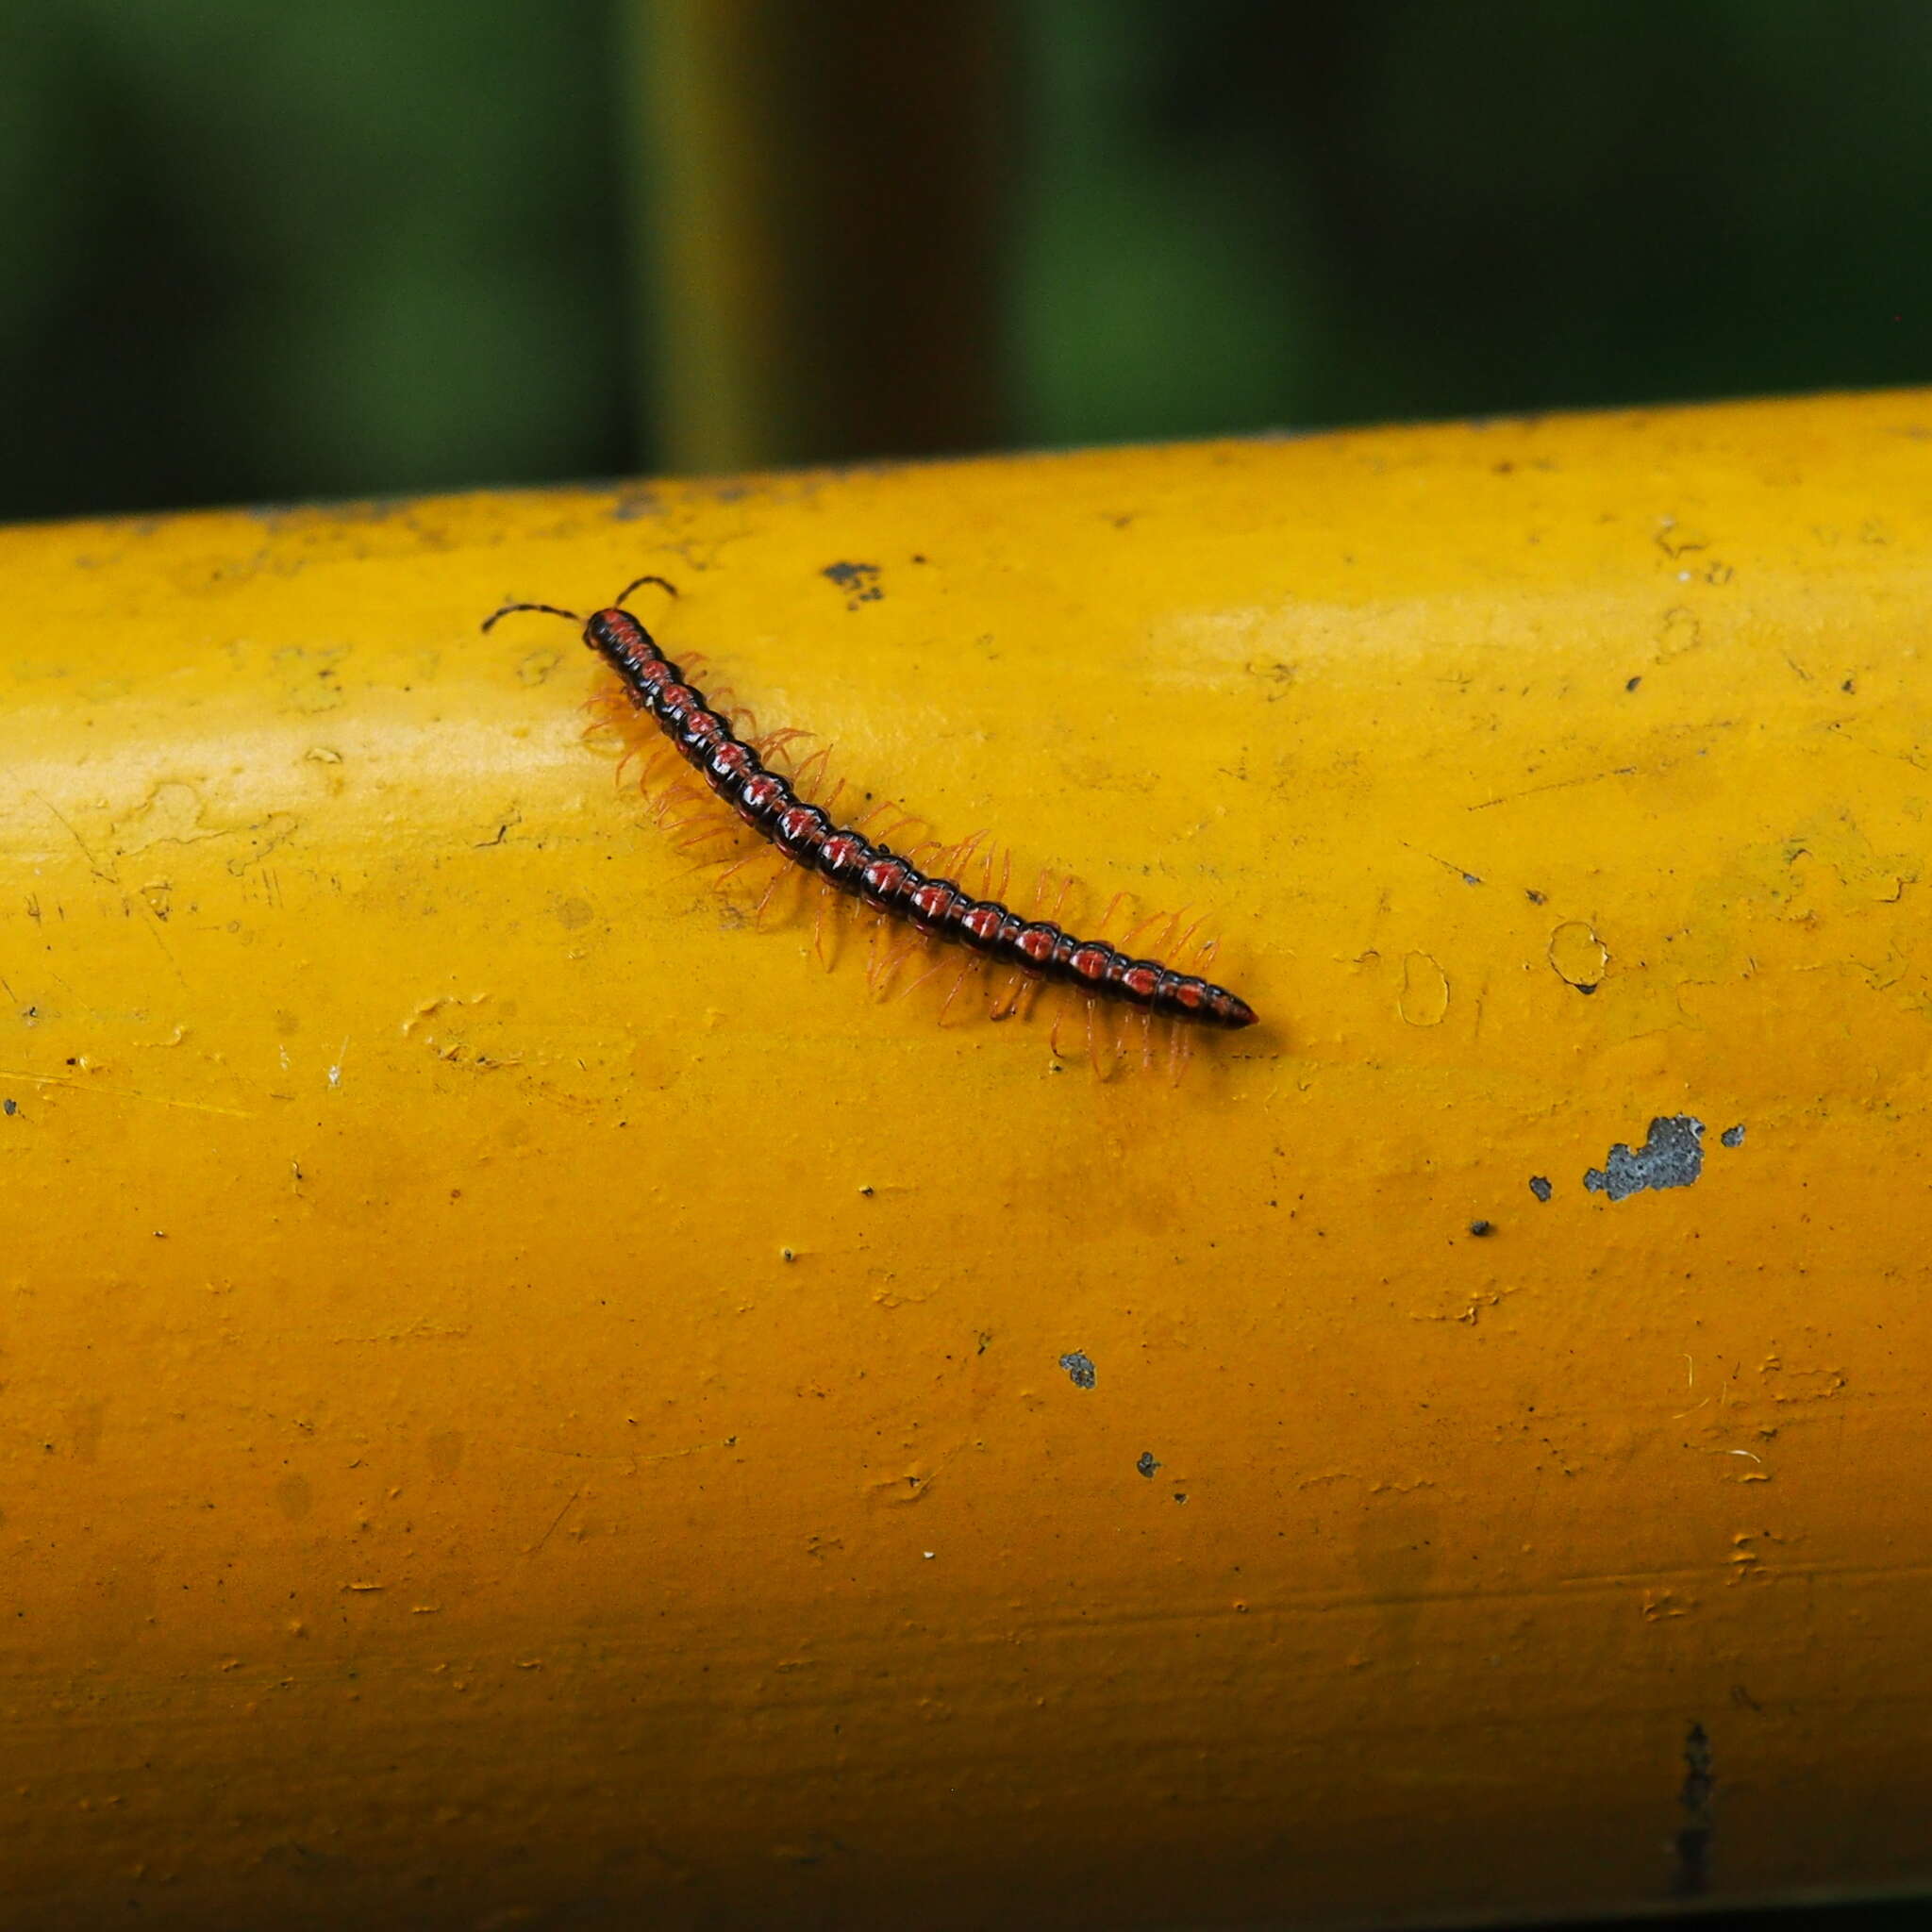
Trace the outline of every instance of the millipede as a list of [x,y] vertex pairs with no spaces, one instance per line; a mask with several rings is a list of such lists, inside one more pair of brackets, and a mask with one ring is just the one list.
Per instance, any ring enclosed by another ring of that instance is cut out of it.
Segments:
[[1174,1020],[1232,1029],[1253,1025],[1258,1017],[1243,998],[1210,980],[1132,954],[1103,939],[1076,937],[1049,919],[1025,918],[994,896],[975,896],[957,879],[924,872],[909,858],[838,821],[826,808],[800,796],[797,785],[771,768],[755,744],[734,731],[732,721],[663,654],[642,623],[623,605],[640,587],[654,586],[675,597],[675,587],[659,575],[644,575],[631,582],[612,604],[584,616],[545,603],[508,602],[482,624],[484,632],[516,611],[538,611],[581,625],[584,642],[615,673],[635,709],[646,715],[707,786],[785,860],[876,913],[1036,980],[1065,984],[1093,998]]

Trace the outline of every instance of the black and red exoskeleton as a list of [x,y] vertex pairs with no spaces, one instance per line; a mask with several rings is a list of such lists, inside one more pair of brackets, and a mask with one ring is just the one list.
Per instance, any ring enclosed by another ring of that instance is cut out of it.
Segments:
[[950,878],[927,875],[906,858],[835,822],[824,808],[802,799],[664,655],[622,600],[643,584],[657,585],[675,596],[675,589],[661,577],[644,575],[627,586],[615,604],[583,618],[555,606],[506,603],[482,627],[520,609],[542,611],[583,624],[583,639],[620,676],[634,705],[648,715],[715,793],[786,858],[874,910],[1026,974],[1157,1015],[1229,1028],[1250,1026],[1257,1016],[1241,997],[1212,982],[1124,952],[1103,940],[1075,938],[1049,921],[1025,919],[996,899],[977,899]]

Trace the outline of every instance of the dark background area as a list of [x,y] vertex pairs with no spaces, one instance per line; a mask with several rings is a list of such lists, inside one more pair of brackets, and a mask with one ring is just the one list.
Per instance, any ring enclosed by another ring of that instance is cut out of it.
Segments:
[[[1141,438],[1924,381],[1932,377],[1932,256],[1923,243],[1932,158],[1932,8],[1906,0],[1702,0],[1585,7],[1542,0],[1024,0],[1006,9],[989,397],[941,429],[889,421],[737,453],[753,462]],[[653,278],[667,259],[638,48],[653,8],[611,0],[340,0],[313,8],[250,0],[67,0],[58,7],[0,0],[1,391],[8,425],[0,517],[563,480],[677,465],[664,430],[667,368]],[[881,17],[825,0],[817,42],[847,76],[871,77]],[[883,157],[878,196],[913,193]],[[984,281],[986,258],[962,248],[959,272]]]

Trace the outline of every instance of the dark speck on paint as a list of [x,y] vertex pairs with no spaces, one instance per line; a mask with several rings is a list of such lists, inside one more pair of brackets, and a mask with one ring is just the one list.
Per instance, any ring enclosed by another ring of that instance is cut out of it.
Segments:
[[8,1117],[14,1116],[18,1110],[16,1101],[8,1096],[0,1106],[4,1106],[4,1114]]
[[879,582],[879,566],[873,563],[840,561],[824,568],[821,574],[846,594],[848,609],[855,610],[865,602],[879,601],[883,594]]
[[1144,1451],[1137,1459],[1136,1468],[1143,1477],[1151,1479],[1161,1465],[1150,1451]]
[[[1744,1142],[1746,1129],[1742,1124],[1726,1128],[1720,1137],[1722,1144],[1727,1148],[1737,1148]],[[10,1102],[8,1110],[12,1110]]]
[[1713,1801],[1716,1788],[1710,1739],[1701,1724],[1690,1724],[1682,1754],[1686,1772],[1677,1800],[1687,1818],[1675,1840],[1676,1862],[1674,1890],[1678,1896],[1697,1896],[1709,1888],[1711,1844],[1714,1833]]
[[1487,1238],[1495,1232],[1494,1224],[1485,1219],[1477,1219],[1469,1224],[1469,1233],[1475,1238]]
[[1075,1387],[1084,1390],[1091,1390],[1096,1384],[1096,1367],[1091,1358],[1083,1352],[1076,1351],[1061,1356],[1058,1365],[1065,1371]]

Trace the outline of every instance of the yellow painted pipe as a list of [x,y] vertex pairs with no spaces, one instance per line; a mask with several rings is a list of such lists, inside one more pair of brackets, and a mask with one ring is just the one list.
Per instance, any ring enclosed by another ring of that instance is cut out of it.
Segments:
[[[1924,876],[1932,729],[1932,395],[1880,396],[653,487],[5,531],[0,1317],[0,1923],[9,1927],[653,1924],[1141,1925],[1567,1910],[1924,1882],[1931,1763],[1925,1137],[1932,971]],[[643,613],[762,715],[826,734],[849,786],[904,799],[948,839],[984,826],[1101,896],[1208,908],[1261,1028],[1203,1041],[1180,1078],[1051,1054],[1052,1008],[996,1025],[971,990],[939,1024],[942,983],[875,999],[855,929],[767,920],[694,874],[583,730],[604,674],[556,620],[477,621],[507,596],[589,607],[646,570],[681,586]]]

